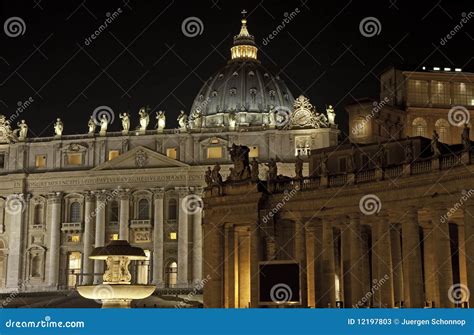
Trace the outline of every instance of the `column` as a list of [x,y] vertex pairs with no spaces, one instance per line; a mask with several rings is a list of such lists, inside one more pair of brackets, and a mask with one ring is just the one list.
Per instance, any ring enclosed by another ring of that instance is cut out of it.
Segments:
[[317,299],[317,307],[331,308],[335,308],[335,275],[334,252],[333,230],[331,221],[326,218],[322,220],[322,252],[321,275],[321,298]]
[[403,301],[403,275],[402,260],[401,241],[400,228],[398,224],[392,224],[391,231],[390,231],[392,255],[392,274],[393,280],[394,300],[395,306],[399,306],[401,301]]
[[[105,240],[105,228],[106,206],[107,193],[104,191],[96,193],[96,209],[95,211],[96,217],[95,248],[99,247],[104,246]],[[98,284],[102,283],[102,277],[104,270],[104,260],[94,260],[94,273],[96,274],[94,277],[94,284]]]
[[422,271],[422,265],[419,232],[418,213],[416,208],[412,207],[408,207],[405,213],[402,214],[402,242],[403,264],[403,271],[404,299],[405,307],[414,308],[420,308],[424,307],[424,301]]
[[[349,237],[349,269],[344,269],[344,273],[348,272],[349,282],[349,287],[346,286],[346,282],[344,280],[344,289],[349,288],[350,290],[350,302],[346,307],[353,307],[359,303],[358,307],[365,306],[361,300],[365,293],[363,290],[363,262],[362,245],[364,241],[362,234],[360,222],[360,218],[358,213],[354,213],[349,216],[349,225],[348,229]],[[367,267],[366,271],[368,271]]]
[[163,287],[164,285],[163,269],[164,269],[164,228],[163,230],[164,222],[164,188],[157,188],[152,190],[154,195],[154,219],[153,242],[153,283],[158,287]]
[[204,288],[203,302],[205,308],[220,308],[224,306],[223,287],[223,263],[224,241],[222,227],[217,226],[214,222],[207,221],[204,217],[203,228],[203,251],[205,262],[203,263],[204,277],[209,278]]
[[464,241],[460,241],[460,243],[464,243],[464,247],[466,262],[467,284],[468,288],[471,292],[469,300],[469,307],[472,308],[474,307],[474,203],[471,199],[465,206],[464,213]]
[[59,192],[47,194],[48,217],[50,221],[49,228],[50,242],[48,262],[47,283],[51,289],[57,289],[59,277],[59,261],[60,249],[59,251],[60,243],[61,214],[62,194]]
[[295,248],[294,252],[295,258],[299,263],[300,269],[300,295],[301,307],[305,308],[308,307],[308,297],[307,274],[307,266],[305,232],[305,226],[301,220],[295,221],[295,242],[294,244]]
[[83,246],[83,264],[82,273],[86,274],[82,278],[82,285],[90,285],[93,281],[93,276],[91,275],[93,272],[93,262],[89,257],[91,253],[93,248],[94,230],[94,208],[95,196],[90,192],[85,193],[85,208],[84,223]]
[[188,287],[188,242],[188,217],[189,213],[188,206],[187,202],[191,199],[187,197],[189,193],[188,187],[176,187],[179,196],[178,207],[179,205],[178,224],[178,266],[177,283],[178,287]]
[[315,281],[316,277],[315,270],[315,260],[316,262],[315,253],[315,228],[313,222],[306,222],[306,253],[307,271],[308,303],[308,307],[315,307]]
[[[202,206],[197,206],[192,217],[193,221],[193,261],[192,265],[193,273],[193,283],[199,283],[202,279],[202,216]],[[198,201],[195,203],[203,204],[202,199],[203,193],[202,189],[197,189],[195,195]]]
[[129,240],[129,223],[130,201],[130,193],[128,189],[125,189],[120,191],[119,195],[120,199],[120,203],[119,224],[119,240]]
[[376,272],[373,272],[372,285],[375,286],[374,303],[375,307],[392,308],[394,305],[393,286],[392,273],[391,238],[390,233],[390,223],[388,215],[381,214],[377,217],[380,219],[373,223],[372,228],[372,263],[376,265]]
[[6,276],[6,288],[10,290],[18,290],[22,284],[22,275],[21,270],[22,266],[23,248],[22,242],[24,238],[23,219],[23,214],[26,210],[28,198],[21,194],[14,194],[7,197],[5,204],[5,225],[9,232],[8,257]]
[[224,228],[225,235],[224,238],[224,259],[226,260],[224,264],[224,281],[225,285],[224,302],[224,308],[236,308],[236,291],[235,282],[236,278],[235,267],[235,261],[236,257],[235,250],[235,234],[233,225],[229,225]]
[[438,286],[436,290],[439,297],[439,303],[434,307],[448,308],[453,306],[453,304],[449,298],[449,293],[453,283],[453,277],[450,240],[449,229],[449,221],[445,218],[447,215],[447,209],[440,206],[430,209],[433,226],[433,236],[435,245],[434,250],[435,267],[437,274],[437,282]]
[[254,225],[250,227],[250,307],[255,308],[259,307],[259,291],[258,287],[259,279],[259,263],[262,259],[263,250],[262,247],[263,245],[261,237],[260,228],[258,223],[258,219],[256,219]]

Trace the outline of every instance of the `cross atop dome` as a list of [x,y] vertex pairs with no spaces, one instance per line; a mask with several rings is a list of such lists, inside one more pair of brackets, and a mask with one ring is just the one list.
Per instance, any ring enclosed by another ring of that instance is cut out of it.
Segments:
[[245,9],[241,11],[242,16],[241,23],[242,23],[240,31],[238,35],[234,36],[234,45],[231,49],[231,56],[232,60],[257,60],[257,52],[258,50],[255,44],[254,36],[250,34],[247,28],[247,20],[246,16],[247,12]]

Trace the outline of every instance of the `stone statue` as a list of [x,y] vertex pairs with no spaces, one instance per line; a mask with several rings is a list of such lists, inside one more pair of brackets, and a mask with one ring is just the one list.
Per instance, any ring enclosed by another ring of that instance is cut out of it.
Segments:
[[464,126],[462,133],[461,140],[462,138],[463,149],[467,151],[470,150],[471,146],[470,135],[470,130],[467,123],[465,123]]
[[27,138],[28,128],[27,124],[26,124],[25,120],[21,120],[21,122],[16,124],[19,128],[18,135],[19,140],[24,140]]
[[222,177],[220,173],[220,169],[221,169],[219,162],[218,164],[217,162],[211,172],[212,181],[214,184],[221,185],[222,183]]
[[259,164],[255,157],[254,157],[250,164],[251,166],[251,180],[254,181],[258,181],[259,179]]
[[129,114],[124,112],[124,113],[119,114],[119,117],[122,121],[122,132],[126,134],[129,131],[130,127],[130,116]]
[[[0,142],[3,143],[3,142],[10,143],[15,141],[15,137],[13,132],[11,128],[10,121],[6,119],[5,115],[0,114]],[[0,154],[0,158],[2,157]]]
[[106,134],[109,122],[109,121],[106,115],[102,115],[100,119],[100,133],[101,135],[105,135]]
[[212,176],[212,172],[210,167],[208,167],[205,173],[205,180],[206,184],[208,187],[212,185],[212,180],[213,182]]
[[231,180],[244,180],[250,178],[251,175],[250,170],[249,159],[249,155],[250,149],[246,146],[237,145],[233,144],[232,147],[228,148],[229,153],[232,161],[234,165],[231,177]]
[[268,168],[268,180],[272,181],[277,179],[277,165],[276,161],[272,158],[270,160],[266,165]]
[[140,125],[139,129],[141,132],[145,132],[148,126],[149,122],[149,115],[145,107],[141,107],[143,108],[140,108],[139,113],[140,121],[139,119]]
[[270,127],[273,128],[276,126],[276,117],[275,112],[273,108],[272,106],[268,114],[269,122]]
[[236,126],[236,115],[235,111],[231,111],[228,115],[228,119],[229,127],[231,130],[234,130]]
[[58,136],[62,136],[62,135],[64,128],[63,122],[62,122],[60,118],[57,118],[56,123],[55,121],[54,127],[55,135]]
[[439,136],[435,129],[434,131],[433,129],[433,133],[431,142],[431,146],[433,154],[434,157],[438,157],[440,155],[439,142]]
[[322,158],[321,156],[321,161],[320,165],[321,175],[323,176],[327,176],[328,174],[328,157],[326,153],[323,153]]
[[412,162],[414,157],[413,154],[413,145],[411,139],[405,147],[405,161],[406,163],[410,163]]
[[94,134],[97,125],[96,124],[93,116],[91,116],[88,122],[88,134]]
[[334,110],[332,105],[328,105],[330,106],[326,109],[328,122],[331,125],[335,125],[335,118],[336,114]]
[[299,153],[296,158],[295,167],[295,171],[296,179],[303,179],[303,161],[300,156]]
[[157,125],[157,131],[159,132],[163,132],[164,129],[166,124],[166,119],[165,112],[160,110],[156,113]]
[[181,110],[179,115],[177,119],[179,126],[180,129],[183,130],[187,128],[188,118],[184,111]]

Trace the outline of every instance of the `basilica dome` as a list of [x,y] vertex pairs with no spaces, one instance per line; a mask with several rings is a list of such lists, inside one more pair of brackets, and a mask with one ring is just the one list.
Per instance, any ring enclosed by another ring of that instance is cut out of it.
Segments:
[[271,114],[280,109],[288,111],[293,109],[294,97],[282,79],[265,68],[257,58],[258,49],[255,44],[253,36],[249,34],[246,25],[247,21],[244,17],[239,35],[235,36],[233,45],[231,49],[231,58],[227,64],[206,81],[198,93],[192,105],[190,116],[190,122],[194,128],[224,126],[232,128],[242,126],[257,126],[271,123]]

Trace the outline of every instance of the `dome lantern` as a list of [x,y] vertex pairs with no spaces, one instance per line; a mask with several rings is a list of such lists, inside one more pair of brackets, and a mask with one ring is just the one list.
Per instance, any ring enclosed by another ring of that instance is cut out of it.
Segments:
[[257,52],[258,50],[255,44],[254,36],[249,34],[247,27],[247,20],[245,16],[246,12],[244,9],[242,12],[243,17],[241,21],[242,24],[240,32],[238,35],[234,36],[234,41],[233,46],[231,49],[231,59],[236,61],[243,60],[257,60]]

